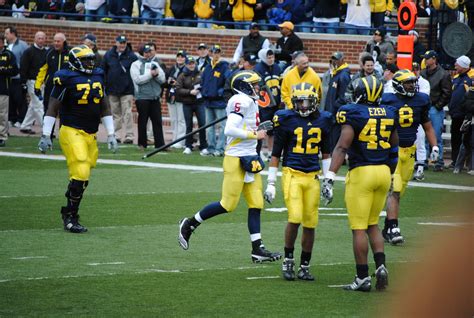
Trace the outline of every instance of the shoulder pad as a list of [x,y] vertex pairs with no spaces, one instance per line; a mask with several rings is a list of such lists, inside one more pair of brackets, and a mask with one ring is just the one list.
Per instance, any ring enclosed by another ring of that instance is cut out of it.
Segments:
[[67,81],[67,80],[73,73],[71,70],[67,69],[62,69],[54,73],[53,81],[54,85],[58,85],[59,86],[64,85]]
[[104,72],[102,68],[98,67],[97,67],[93,70],[93,74],[96,75],[104,75]]
[[273,119],[272,120],[275,128],[283,124],[294,112],[290,110],[278,110],[274,115]]

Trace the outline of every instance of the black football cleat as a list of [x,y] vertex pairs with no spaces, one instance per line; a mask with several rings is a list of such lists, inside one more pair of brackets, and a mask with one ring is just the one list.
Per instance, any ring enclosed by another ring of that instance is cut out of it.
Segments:
[[281,259],[282,255],[280,253],[276,252],[271,252],[265,249],[264,245],[260,245],[260,247],[252,251],[251,256],[253,263],[272,262]]
[[384,238],[384,240],[392,245],[396,245],[403,244],[404,242],[404,238],[401,234],[400,230],[397,226],[392,228],[382,230],[382,234]]
[[370,276],[363,278],[365,279],[359,279],[356,275],[354,281],[350,284],[343,286],[343,289],[349,291],[353,291],[370,292],[371,288],[371,278]]
[[282,275],[284,279],[290,281],[294,281],[295,279],[295,268],[294,270],[295,264],[294,259],[286,258],[283,260],[282,267]]
[[384,265],[380,265],[377,269],[375,273],[376,281],[376,289],[377,291],[381,291],[385,290],[388,285],[388,271]]
[[300,265],[300,267],[297,275],[298,279],[308,281],[314,281],[315,279],[313,275],[309,272],[310,266],[308,265]]
[[183,218],[183,219],[179,221],[179,230],[178,241],[181,247],[186,251],[189,247],[189,241],[190,237],[195,229],[194,227],[189,224],[190,222],[188,218]]
[[84,233],[88,231],[86,227],[82,226],[79,222],[79,215],[75,213],[70,212],[66,207],[62,207],[61,212],[64,226],[64,230],[68,231],[72,233]]

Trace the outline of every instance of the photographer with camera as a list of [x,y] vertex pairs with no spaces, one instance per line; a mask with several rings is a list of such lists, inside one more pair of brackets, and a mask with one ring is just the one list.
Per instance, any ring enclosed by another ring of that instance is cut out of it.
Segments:
[[161,102],[160,98],[162,89],[162,84],[164,84],[166,79],[165,74],[163,70],[158,63],[157,59],[152,56],[156,46],[152,43],[148,43],[143,45],[139,52],[141,55],[138,60],[132,63],[130,73],[134,86],[137,110],[138,110],[138,145],[140,149],[147,148],[147,123],[149,118],[152,123],[155,145],[155,149],[165,144],[162,127],[162,119]]

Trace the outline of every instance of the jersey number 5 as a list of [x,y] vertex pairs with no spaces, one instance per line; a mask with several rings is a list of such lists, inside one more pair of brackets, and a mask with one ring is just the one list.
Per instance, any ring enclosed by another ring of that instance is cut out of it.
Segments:
[[315,146],[321,141],[321,129],[317,127],[310,128],[308,131],[308,136],[315,136],[307,139],[305,147],[303,149],[303,137],[304,131],[302,127],[299,127],[294,130],[295,135],[297,136],[297,140],[296,145],[293,149],[293,152],[301,154],[305,153],[308,154],[319,154],[319,147]]
[[374,150],[379,146],[383,149],[387,149],[391,147],[390,143],[388,141],[390,137],[391,132],[387,130],[387,126],[393,126],[395,120],[391,119],[380,119],[370,118],[367,123],[362,130],[359,135],[359,140],[367,143],[367,149]]
[[88,104],[88,97],[90,93],[92,86],[92,89],[98,89],[98,93],[100,97],[94,97],[93,101],[96,104],[100,103],[101,98],[103,97],[103,93],[102,86],[100,82],[95,82],[91,85],[90,83],[78,84],[76,86],[77,91],[83,91],[83,96],[82,94],[81,99],[78,100],[78,104]]

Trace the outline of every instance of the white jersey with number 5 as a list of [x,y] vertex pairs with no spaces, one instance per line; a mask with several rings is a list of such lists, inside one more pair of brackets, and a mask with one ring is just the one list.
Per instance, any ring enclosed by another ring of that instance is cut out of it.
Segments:
[[[259,115],[257,103],[250,97],[244,94],[236,94],[229,99],[226,109],[226,111],[228,118],[226,125],[226,131],[234,131],[239,130],[240,134],[236,134],[226,133],[227,139],[227,144],[225,154],[227,155],[239,157],[241,156],[256,155],[257,139],[240,138],[236,135],[242,135],[243,132],[252,131],[256,131],[259,124]],[[235,117],[234,117],[236,113],[241,119]],[[231,115],[235,120],[229,120]],[[231,125],[234,127],[227,127],[227,125]]]

